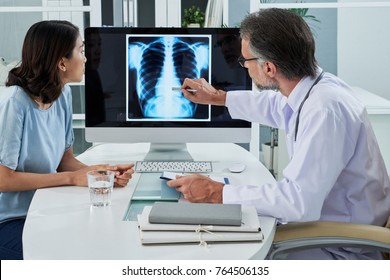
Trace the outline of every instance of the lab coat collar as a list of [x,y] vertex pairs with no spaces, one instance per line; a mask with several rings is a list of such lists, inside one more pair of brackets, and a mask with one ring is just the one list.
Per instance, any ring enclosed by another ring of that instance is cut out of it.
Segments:
[[316,75],[314,77],[306,76],[301,79],[295,87],[290,94],[287,99],[287,103],[294,112],[298,111],[300,105],[313,84],[322,71],[322,68],[318,67],[317,67],[316,71]]

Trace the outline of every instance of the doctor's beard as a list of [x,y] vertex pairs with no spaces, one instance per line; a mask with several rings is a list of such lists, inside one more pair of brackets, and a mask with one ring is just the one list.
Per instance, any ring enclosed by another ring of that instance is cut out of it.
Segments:
[[262,85],[258,83],[254,82],[256,89],[259,91],[267,90],[280,91],[280,88],[279,83],[278,83],[275,81],[270,81],[269,84],[265,85]]

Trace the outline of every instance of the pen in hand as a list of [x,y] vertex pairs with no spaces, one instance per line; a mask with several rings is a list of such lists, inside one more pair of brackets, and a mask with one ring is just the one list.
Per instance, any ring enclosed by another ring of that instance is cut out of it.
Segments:
[[[188,89],[184,89],[186,90],[193,94],[197,93],[196,92],[196,90],[195,89],[187,88]],[[183,89],[179,87],[172,87],[172,90],[175,91],[180,91]]]

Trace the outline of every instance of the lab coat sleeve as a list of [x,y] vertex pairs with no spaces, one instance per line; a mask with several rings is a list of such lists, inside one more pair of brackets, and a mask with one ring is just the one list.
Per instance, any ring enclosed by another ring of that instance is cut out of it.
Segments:
[[354,135],[359,131],[348,131],[348,127],[344,121],[331,111],[318,109],[302,115],[302,121],[299,128],[299,140],[295,145],[295,152],[290,162],[283,172],[284,178],[278,182],[259,186],[247,185],[240,186],[226,185],[223,190],[223,203],[237,203],[255,206],[259,215],[263,215],[276,217],[280,222],[303,221],[316,220],[320,218],[322,206],[326,198],[344,167],[352,156],[356,144],[352,139],[358,138]]
[[263,91],[228,91],[226,98],[226,105],[232,118],[237,119],[241,119],[262,124],[273,127],[284,127],[284,120],[282,114],[282,106],[285,104],[286,100],[284,96],[277,92],[269,90]]

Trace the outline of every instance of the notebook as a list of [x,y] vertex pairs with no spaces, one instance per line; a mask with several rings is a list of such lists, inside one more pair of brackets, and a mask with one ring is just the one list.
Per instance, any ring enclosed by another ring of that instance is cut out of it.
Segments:
[[242,206],[242,222],[241,226],[202,225],[180,224],[155,224],[149,223],[149,215],[153,206],[145,206],[142,214],[138,215],[138,224],[141,243],[145,245],[176,243],[198,243],[202,245],[206,245],[211,242],[261,242],[264,237],[261,231],[259,221],[256,210],[253,206]]
[[[251,206],[243,205],[242,208],[242,222],[240,226],[234,226],[212,225],[202,225],[201,228],[210,231],[239,232],[257,232],[261,231],[258,216],[255,207]],[[152,208],[152,205],[144,207],[142,213],[138,215],[138,225],[140,230],[145,231],[195,231],[200,229],[199,225],[183,224],[169,224],[149,223],[149,215]]]
[[145,231],[139,230],[140,238],[142,244],[155,244],[178,243],[198,243],[202,245],[206,245],[211,242],[250,242],[248,241],[257,242],[261,242],[264,238],[262,232],[222,232],[198,231]]
[[242,221],[242,216],[241,205],[237,204],[219,204],[197,203],[187,203],[165,202],[156,202],[152,207],[149,217],[149,222],[152,223],[184,224],[207,225],[219,225],[240,226]]

